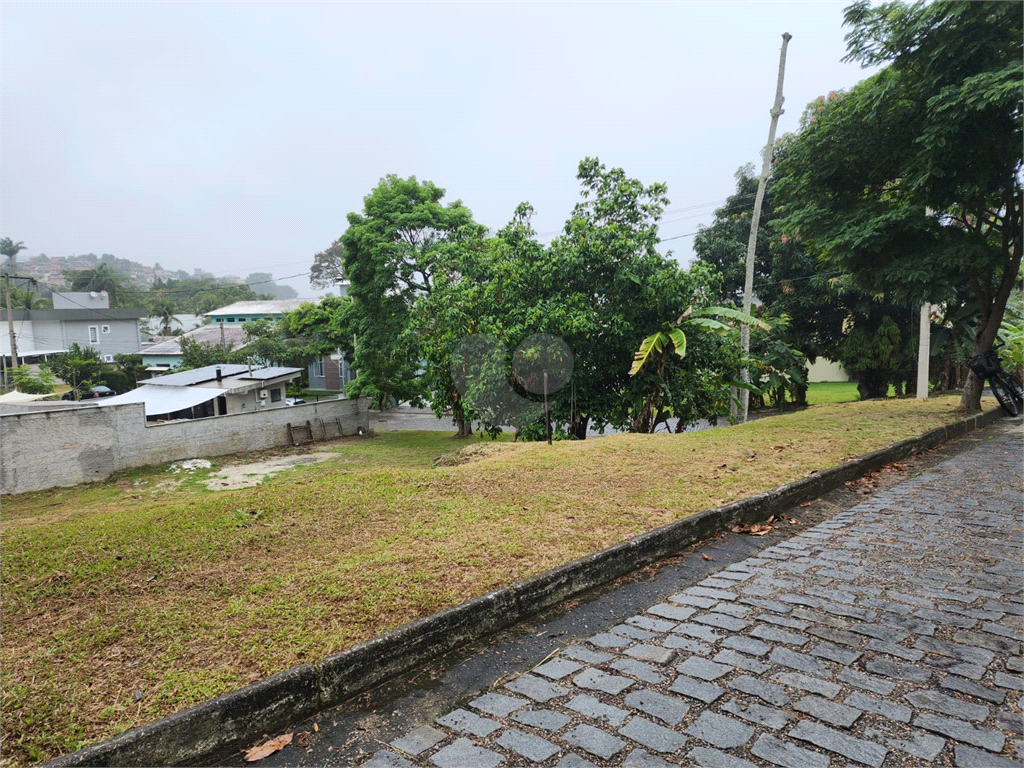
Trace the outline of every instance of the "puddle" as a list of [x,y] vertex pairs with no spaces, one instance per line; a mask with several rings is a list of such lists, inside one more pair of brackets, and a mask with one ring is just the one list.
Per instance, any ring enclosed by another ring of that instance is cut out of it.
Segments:
[[332,452],[314,452],[298,456],[281,457],[255,463],[231,465],[223,468],[216,474],[210,476],[204,483],[211,490],[229,490],[257,486],[267,477],[275,473],[298,466],[314,464],[333,458],[337,458],[339,454]]

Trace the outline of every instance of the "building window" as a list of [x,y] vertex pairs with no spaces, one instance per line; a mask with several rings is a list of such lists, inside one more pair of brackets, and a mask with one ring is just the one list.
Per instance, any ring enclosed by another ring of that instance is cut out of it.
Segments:
[[88,326],[89,341],[92,345],[98,343],[99,338],[98,333],[98,326]]
[[270,389],[270,398],[271,402],[280,402],[282,398],[281,392],[281,388]]
[[114,356],[112,355],[105,355],[104,357],[104,361],[109,363],[110,362],[114,362]]
[[111,330],[110,326],[108,325],[102,325],[101,328],[101,332],[105,334],[109,334]]
[[228,317],[224,320],[229,323],[233,323],[235,322],[235,318],[233,317]]
[[313,375],[316,377],[323,378],[325,377],[324,364],[323,358],[320,358],[313,363]]

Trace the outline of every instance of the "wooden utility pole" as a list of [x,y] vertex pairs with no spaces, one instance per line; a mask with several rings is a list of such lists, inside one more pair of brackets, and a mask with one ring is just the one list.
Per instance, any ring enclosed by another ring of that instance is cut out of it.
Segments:
[[[768,141],[763,151],[763,164],[758,189],[756,194],[746,258],[746,269],[743,308],[744,313],[751,313],[753,293],[753,281],[756,243],[763,199],[770,170],[778,118],[783,112],[783,84],[787,47],[792,35],[783,32],[775,103],[770,111],[771,119]],[[744,356],[750,353],[750,324],[744,323],[741,329],[741,343]],[[740,398],[742,406],[742,421],[747,421],[749,406],[749,390],[740,390]],[[743,381],[749,384],[750,379],[749,371],[745,366],[742,372]]]

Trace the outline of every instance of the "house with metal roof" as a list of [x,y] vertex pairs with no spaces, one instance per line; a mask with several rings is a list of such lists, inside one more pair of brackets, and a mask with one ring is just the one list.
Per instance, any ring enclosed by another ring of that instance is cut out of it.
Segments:
[[289,299],[287,300],[242,301],[231,304],[204,314],[207,319],[213,324],[240,325],[245,322],[260,319],[280,319],[286,314],[293,311],[305,303],[309,303],[309,299]]
[[181,339],[188,338],[202,344],[230,346],[232,350],[243,349],[245,334],[242,325],[227,325],[219,324],[202,326],[194,329],[180,336],[170,338],[143,349],[142,354],[142,362],[150,372],[164,372],[176,367],[180,364],[182,358]]
[[109,398],[98,404],[103,407],[129,403],[143,403],[147,421],[201,418],[258,411],[286,406],[285,392],[287,384],[301,376],[301,369],[277,367],[257,368],[236,364],[220,364],[156,377],[149,379],[136,389],[122,395]]

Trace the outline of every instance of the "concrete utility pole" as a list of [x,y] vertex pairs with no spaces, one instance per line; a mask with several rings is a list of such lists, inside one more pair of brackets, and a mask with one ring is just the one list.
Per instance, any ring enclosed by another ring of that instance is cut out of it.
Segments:
[[928,399],[928,389],[930,353],[930,303],[924,303],[921,307],[920,317],[919,346],[916,399]]
[[[14,328],[11,292],[10,271],[5,275],[6,289],[6,307],[10,337],[11,363],[12,368],[17,367],[17,349],[16,336]],[[11,259],[11,268],[13,271],[14,262],[13,257]]]
[[[771,119],[768,141],[763,151],[763,164],[758,189],[756,194],[746,258],[746,269],[743,308],[744,313],[750,314],[753,295],[753,280],[756,244],[762,205],[766,186],[770,171],[772,154],[779,115],[783,114],[783,84],[787,47],[792,35],[783,32],[775,103],[770,111]],[[741,343],[744,356],[750,353],[750,324],[744,323],[741,329]],[[749,408],[749,390],[740,390],[740,398],[742,406],[742,421],[747,421]],[[743,381],[749,384],[750,380],[749,370],[745,367],[742,372]]]

